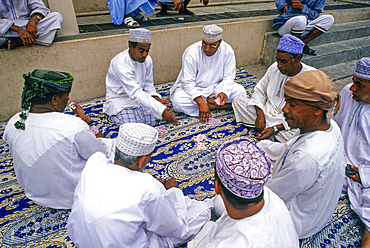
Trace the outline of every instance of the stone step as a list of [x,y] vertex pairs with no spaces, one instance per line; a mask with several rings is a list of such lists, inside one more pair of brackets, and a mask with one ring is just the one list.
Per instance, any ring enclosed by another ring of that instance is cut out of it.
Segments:
[[365,37],[359,38],[330,43],[325,44],[316,46],[311,46],[312,49],[316,50],[317,56],[304,55],[301,61],[309,65],[319,69],[325,67],[331,66],[337,64],[355,60],[359,60],[361,58],[370,56],[370,35]]
[[320,70],[321,70],[332,78],[333,81],[336,81],[352,76],[356,67],[358,60],[352,60],[354,61],[350,61],[334,65],[326,67],[320,68]]
[[[335,42],[340,42],[346,40],[360,38],[370,36],[370,20],[363,21],[350,22],[338,24],[334,24],[332,28],[326,33],[313,40],[309,43],[310,47],[316,50],[314,47]],[[264,44],[264,48],[262,52],[261,61],[262,64],[268,66],[272,64],[275,60],[276,49],[280,40],[280,36],[275,32],[269,32],[265,34]],[[318,49],[320,50],[320,46]]]

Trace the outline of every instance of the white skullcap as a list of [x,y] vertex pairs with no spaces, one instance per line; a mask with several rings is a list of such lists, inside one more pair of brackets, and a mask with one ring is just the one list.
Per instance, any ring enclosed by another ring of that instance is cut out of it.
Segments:
[[118,135],[116,143],[116,148],[123,153],[127,155],[134,156],[142,156],[150,154],[154,150],[158,136],[158,131],[154,128],[148,125],[140,123],[127,123],[120,126]]
[[138,28],[136,29],[131,29],[129,30],[130,36],[130,41],[133,42],[147,43],[151,43],[151,31],[148,30],[143,28]]
[[214,42],[218,41],[222,39],[222,35],[223,29],[217,26],[218,25],[211,24],[213,25],[208,25],[204,27],[203,28],[203,40],[209,42]]

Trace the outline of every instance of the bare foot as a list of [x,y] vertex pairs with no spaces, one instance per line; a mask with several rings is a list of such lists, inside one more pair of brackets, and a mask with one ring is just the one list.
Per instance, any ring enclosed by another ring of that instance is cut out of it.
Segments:
[[11,38],[10,38],[7,40],[8,44],[8,50],[11,50],[17,47],[22,46],[23,46],[23,41],[18,37],[13,37]]

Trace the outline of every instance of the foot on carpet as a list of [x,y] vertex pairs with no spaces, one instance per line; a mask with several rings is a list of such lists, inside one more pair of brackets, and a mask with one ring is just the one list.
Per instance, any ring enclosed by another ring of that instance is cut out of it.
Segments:
[[161,9],[156,15],[156,17],[161,17],[169,15],[167,11],[168,10],[165,10]]

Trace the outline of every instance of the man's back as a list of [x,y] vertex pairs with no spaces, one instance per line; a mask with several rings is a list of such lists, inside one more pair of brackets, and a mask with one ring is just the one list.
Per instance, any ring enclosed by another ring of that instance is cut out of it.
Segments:
[[188,245],[189,248],[192,247],[299,247],[298,237],[288,211],[283,201],[274,193],[265,186],[264,193],[264,198],[265,202],[263,208],[258,213],[240,220],[236,220],[229,217],[226,211],[224,213],[216,222],[209,221],[200,232]]
[[81,173],[86,161],[90,155],[97,151],[105,152],[106,148],[103,143],[97,140],[89,128],[87,124],[77,117],[55,112],[39,114],[27,113],[26,130],[16,129],[13,124],[20,119],[19,113],[10,119],[6,127],[4,135],[4,140],[9,144],[10,150],[13,156],[14,166],[18,182],[25,191],[28,198],[32,199],[37,204],[53,208],[71,208],[73,200],[73,194]]
[[[326,131],[316,131],[303,134],[292,140],[288,141],[288,145],[287,150],[279,150],[282,156],[272,177],[267,183],[266,186],[276,193],[279,197],[283,199],[290,213],[300,238],[306,238],[320,231],[330,219],[335,209],[342,188],[344,176],[344,168],[345,164],[344,159],[343,140],[339,128],[334,121],[330,121],[331,127]],[[269,141],[261,141],[266,145]],[[269,148],[273,149],[273,145]]]
[[[112,163],[101,153],[96,153],[89,159],[83,172],[75,194],[74,204],[68,222],[68,232],[75,244],[84,247],[147,247],[151,245],[162,247],[171,246],[163,236],[179,237],[182,233],[186,234],[187,224],[177,213],[168,194],[182,194],[181,190],[172,188],[167,192],[162,184],[149,174],[131,170],[122,166]],[[184,203],[182,207],[186,212],[186,207]]]

